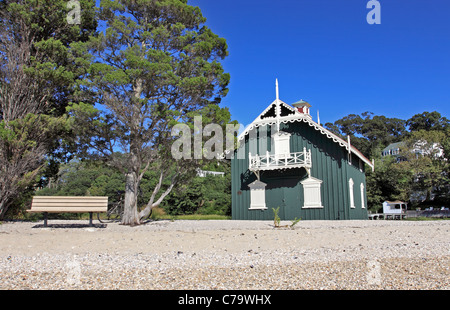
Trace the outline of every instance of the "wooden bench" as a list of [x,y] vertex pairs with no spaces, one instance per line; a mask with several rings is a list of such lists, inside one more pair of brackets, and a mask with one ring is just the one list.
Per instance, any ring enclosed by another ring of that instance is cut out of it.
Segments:
[[93,226],[92,221],[92,214],[97,213],[106,212],[108,204],[108,197],[98,196],[33,196],[31,209],[26,211],[32,213],[44,213],[44,227],[47,227],[48,213],[89,213],[89,226]]

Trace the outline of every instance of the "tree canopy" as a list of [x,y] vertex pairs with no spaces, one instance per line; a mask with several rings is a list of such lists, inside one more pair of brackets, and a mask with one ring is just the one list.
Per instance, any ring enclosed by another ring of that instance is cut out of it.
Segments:
[[[177,181],[193,173],[201,161],[173,160],[170,152],[173,139],[170,128],[178,123],[191,123],[195,115],[210,115],[212,122],[225,123],[229,121],[230,113],[225,113],[227,119],[216,119],[225,115],[216,108],[228,90],[229,74],[225,73],[219,62],[228,55],[226,41],[215,34],[204,24],[206,20],[198,7],[188,6],[186,0],[165,0],[161,1],[147,0],[125,0],[119,1],[105,0],[100,3],[99,18],[107,27],[87,42],[77,44],[79,59],[89,54],[91,64],[80,86],[87,101],[100,104],[102,109],[97,109],[81,100],[70,107],[80,139],[80,147],[84,154],[101,158],[118,169],[126,175],[124,224],[139,224],[140,218],[144,217],[168,195]],[[146,208],[139,215],[137,207],[139,187],[144,174],[151,167],[159,172],[158,179]],[[166,189],[163,185],[166,178],[172,180]],[[205,110],[215,113],[204,114]]]
[[97,24],[95,20],[95,0],[81,0],[80,4],[83,10],[83,16],[80,25],[69,25],[66,20],[67,2],[63,0],[1,0],[0,5],[0,219],[4,216],[10,207],[19,199],[18,194],[30,190],[40,181],[43,174],[48,176],[57,172],[58,163],[68,154],[62,149],[67,146],[70,135],[70,123],[65,115],[65,108],[76,91],[75,86],[83,71],[71,55],[71,44],[84,41],[96,30]]
[[407,133],[405,121],[397,118],[389,118],[385,116],[375,115],[370,112],[365,112],[360,115],[351,114],[332,123],[326,123],[325,126],[326,127],[333,132],[343,137],[350,136],[353,145],[369,158],[374,157],[376,153],[380,151],[380,148],[383,148],[391,143],[400,141],[405,135]]
[[412,116],[409,120],[404,120],[397,118],[391,118],[381,115],[375,115],[371,112],[365,112],[360,115],[352,114],[339,119],[332,123],[326,123],[325,127],[334,133],[339,135],[344,138],[350,136],[353,145],[359,149],[368,158],[378,157],[382,149],[392,143],[399,142],[409,137],[410,133],[421,130],[432,131],[436,130],[440,131],[444,131],[450,128],[450,121],[444,117],[437,111],[429,112],[425,112]]

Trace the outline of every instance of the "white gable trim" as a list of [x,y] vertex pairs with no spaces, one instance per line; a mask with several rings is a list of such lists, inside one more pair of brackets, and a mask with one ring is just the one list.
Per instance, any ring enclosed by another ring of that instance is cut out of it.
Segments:
[[[281,106],[282,106],[294,113],[295,113],[299,115],[301,114],[294,108],[284,102],[280,100],[275,100],[256,118],[255,119],[250,125],[255,124],[264,124],[268,122],[276,122],[277,120],[277,116],[280,118],[285,118],[280,115],[281,113]],[[263,120],[264,115],[271,109],[274,104],[275,106],[275,116],[273,117],[265,117]],[[294,115],[289,115],[292,116]]]
[[[313,121],[310,115],[300,113],[295,109],[291,107],[282,101],[278,99],[278,103],[284,106],[292,111],[296,111],[294,115],[283,116],[279,116],[278,121],[282,123],[304,122],[332,140],[336,143],[343,147],[348,151],[350,151],[367,164],[373,169],[374,167],[373,163],[368,159],[358,150],[349,143],[328,130],[317,123]],[[271,108],[273,104],[277,104],[277,100],[275,100],[238,136],[238,141],[242,141],[245,137],[252,130],[262,126],[272,125],[277,123],[277,116],[273,117],[261,119],[261,115],[262,116]],[[276,113],[279,114],[279,104],[276,109],[277,109]]]

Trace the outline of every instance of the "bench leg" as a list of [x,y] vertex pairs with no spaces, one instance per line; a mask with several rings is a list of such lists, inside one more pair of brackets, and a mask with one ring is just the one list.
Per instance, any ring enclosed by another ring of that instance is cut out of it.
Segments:
[[48,224],[47,226],[48,222],[48,212],[44,212],[44,227],[48,227]]
[[93,213],[91,212],[89,212],[89,226],[92,227],[93,225],[92,219],[93,217]]

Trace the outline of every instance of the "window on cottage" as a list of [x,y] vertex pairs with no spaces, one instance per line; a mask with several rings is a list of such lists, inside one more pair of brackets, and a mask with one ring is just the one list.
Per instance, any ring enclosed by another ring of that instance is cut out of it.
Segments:
[[360,186],[361,194],[361,208],[364,209],[365,207],[365,201],[364,188],[365,188],[363,183],[362,182]]
[[322,180],[317,179],[312,177],[310,177],[300,183],[303,185],[304,193],[304,203],[302,208],[323,208],[321,200],[321,186]]
[[277,159],[282,159],[291,157],[290,156],[290,134],[288,133],[283,132],[279,132],[274,134],[272,140],[272,145],[273,145],[272,149]]
[[249,210],[262,210],[267,209],[265,202],[265,188],[267,184],[262,182],[258,180],[255,181],[248,185],[250,189],[250,206]]
[[350,208],[355,208],[354,197],[354,182],[352,178],[350,178],[349,182],[349,186],[350,202]]

